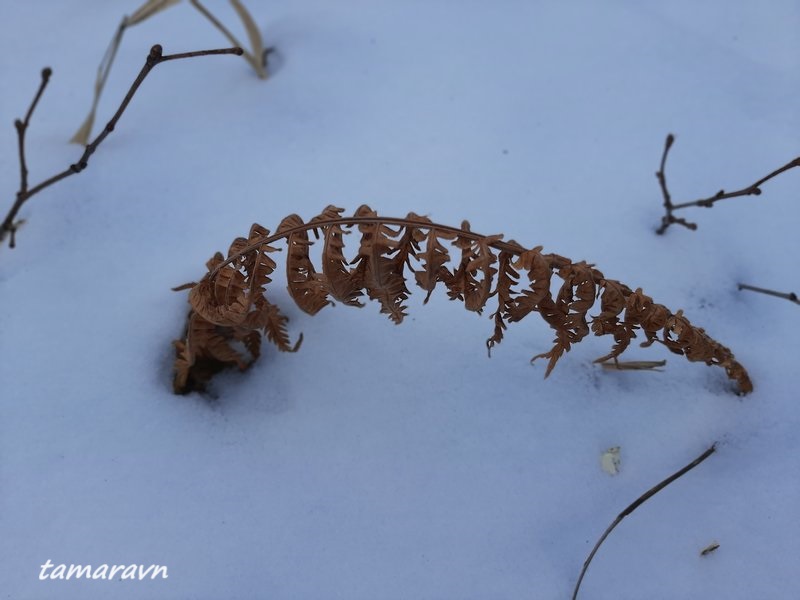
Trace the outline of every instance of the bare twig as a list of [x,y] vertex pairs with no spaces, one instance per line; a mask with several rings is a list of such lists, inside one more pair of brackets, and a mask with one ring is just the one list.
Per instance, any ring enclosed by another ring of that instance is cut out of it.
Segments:
[[51,72],[50,68],[42,70],[42,82],[23,122],[17,120],[15,124],[18,134],[21,171],[20,189],[16,196],[16,200],[0,226],[0,242],[10,233],[11,237],[10,247],[14,246],[14,233],[19,224],[15,217],[26,201],[39,192],[65,178],[83,171],[88,165],[90,157],[107,136],[111,133],[141,84],[152,69],[159,64],[172,60],[204,56],[229,54],[242,55],[242,48],[230,48],[206,50],[168,55],[163,55],[161,45],[153,45],[141,70],[135,79],[116,112],[104,128],[91,143],[86,146],[80,158],[63,171],[28,189],[27,170],[25,155],[24,138],[30,117],[49,79]]
[[673,134],[668,134],[666,139],[659,170],[656,175],[660,185],[664,202],[663,203],[665,210],[665,215],[662,219],[661,227],[656,232],[662,235],[671,224],[680,224],[692,230],[696,229],[697,225],[689,222],[681,218],[674,217],[673,212],[675,206],[673,205],[666,181],[665,166],[669,151],[675,139]]
[[606,529],[593,548],[583,565],[572,595],[572,600],[576,600],[581,584],[589,565],[602,544],[615,527],[628,515],[635,511],[639,506],[670,484],[696,467],[704,461],[716,451],[716,441],[704,452],[689,464],[684,467],[644,493],[618,515],[612,524]]
[[[52,68],[46,67],[41,72],[41,81],[38,89],[25,116],[24,120],[16,119],[14,123],[17,134],[20,169],[20,187],[17,193],[17,203],[21,196],[28,194],[28,171],[26,159],[25,144],[25,136],[33,113],[49,81],[52,72]],[[15,222],[13,216],[9,222],[7,228],[5,221],[2,230],[0,230],[0,240],[2,240],[3,234],[7,231],[10,235],[10,247],[14,248],[16,229],[22,222]]]
[[25,134],[30,122],[30,119],[49,81],[52,71],[48,66],[41,71],[41,83],[23,121],[15,120],[15,126],[18,136],[18,147],[20,159],[20,190],[23,192],[27,191],[28,179],[28,171],[25,159]]
[[674,134],[669,134],[666,139],[659,170],[656,175],[660,185],[664,202],[665,214],[662,218],[661,226],[656,230],[656,234],[663,234],[671,224],[678,224],[693,230],[698,229],[696,224],[674,216],[673,211],[690,207],[703,207],[710,208],[717,202],[726,199],[745,196],[758,195],[762,193],[761,186],[778,175],[795,167],[800,167],[800,157],[796,158],[745,188],[731,192],[719,191],[713,196],[689,202],[674,204],[671,199],[666,183],[665,166],[668,153],[675,139]]
[[800,305],[800,300],[797,294],[793,292],[786,293],[758,287],[740,283],[738,286],[738,290],[747,290],[756,292],[781,298]]

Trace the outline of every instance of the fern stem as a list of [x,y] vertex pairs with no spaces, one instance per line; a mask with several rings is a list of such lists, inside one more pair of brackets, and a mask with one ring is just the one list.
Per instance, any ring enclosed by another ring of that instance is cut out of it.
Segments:
[[[395,217],[343,217],[333,219],[322,219],[289,228],[261,239],[257,242],[245,246],[234,256],[228,257],[213,269],[207,276],[212,277],[221,269],[235,261],[238,256],[245,255],[273,242],[283,239],[293,234],[334,225],[350,226],[362,224],[383,224],[401,226],[409,226],[427,230],[431,229],[454,234],[476,241],[485,239],[489,236],[460,228],[426,221]],[[520,245],[501,241],[497,241],[487,244],[491,247],[518,255],[527,250]],[[544,256],[551,262],[551,268],[559,268],[572,263],[568,258],[555,254],[548,254]]]

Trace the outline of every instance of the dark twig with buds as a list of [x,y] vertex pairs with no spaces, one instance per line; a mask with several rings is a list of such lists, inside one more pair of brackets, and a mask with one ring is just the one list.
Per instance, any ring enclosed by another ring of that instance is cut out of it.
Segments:
[[90,157],[107,136],[111,133],[141,84],[152,69],[159,64],[167,61],[195,57],[226,54],[241,55],[244,51],[238,47],[232,48],[205,50],[167,55],[163,55],[161,45],[153,45],[143,66],[113,117],[93,141],[86,146],[80,158],[63,171],[28,189],[28,174],[25,150],[25,136],[31,116],[49,80],[52,70],[46,67],[42,72],[42,81],[26,115],[24,121],[16,120],[15,125],[17,131],[20,167],[20,187],[13,205],[0,226],[0,242],[8,235],[10,237],[9,246],[13,248],[15,244],[15,234],[22,221],[17,220],[17,214],[26,201],[39,192],[65,178],[83,171],[88,165]]
[[664,202],[665,214],[662,218],[661,226],[656,230],[656,234],[663,234],[671,224],[681,225],[692,230],[697,230],[697,225],[682,218],[675,217],[673,211],[689,207],[704,207],[709,208],[719,201],[731,198],[761,194],[761,186],[778,175],[795,167],[800,167],[800,156],[747,187],[731,192],[719,191],[714,195],[707,198],[677,204],[673,203],[666,184],[665,165],[669,151],[676,138],[670,133],[666,139],[659,170],[656,175],[660,185]]

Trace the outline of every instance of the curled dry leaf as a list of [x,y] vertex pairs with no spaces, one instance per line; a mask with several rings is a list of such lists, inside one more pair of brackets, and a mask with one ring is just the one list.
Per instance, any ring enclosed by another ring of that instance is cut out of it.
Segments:
[[[300,343],[291,344],[286,328],[287,318],[267,298],[267,287],[276,264],[271,255],[279,250],[271,244],[286,241],[288,292],[302,310],[313,315],[335,300],[351,306],[362,306],[362,296],[380,303],[380,311],[399,324],[405,317],[408,294],[406,267],[413,272],[415,282],[429,297],[439,282],[443,284],[450,299],[462,301],[468,310],[480,313],[492,297],[498,298],[493,314],[494,334],[485,342],[489,350],[503,339],[508,323],[517,322],[532,313],[538,313],[556,334],[551,349],[532,358],[546,358],[548,376],[560,358],[590,333],[612,336],[615,342],[610,352],[596,362],[616,361],[641,331],[644,348],[657,342],[689,360],[722,367],[743,394],[754,389],[746,371],[729,350],[689,322],[680,310],[674,313],[642,292],[610,279],[586,262],[575,262],[555,254],[544,254],[540,246],[528,249],[513,241],[504,243],[501,235],[486,236],[473,232],[466,220],[460,227],[442,226],[412,212],[404,218],[382,217],[367,206],[361,206],[352,217],[343,216],[342,208],[331,206],[305,224],[297,214],[284,218],[274,235],[256,223],[246,238],[236,238],[225,257],[218,253],[207,264],[208,273],[190,289],[189,300],[191,308],[184,338],[175,342],[176,353],[174,389],[179,394],[202,388],[217,371],[229,367],[246,368],[259,356],[261,333],[281,351],[296,351]],[[344,238],[356,228],[361,236],[353,261],[346,258]],[[309,233],[322,242],[321,271],[315,269],[309,250],[312,243]],[[460,253],[456,267],[451,269],[450,245]],[[599,297],[599,314],[588,314]]]

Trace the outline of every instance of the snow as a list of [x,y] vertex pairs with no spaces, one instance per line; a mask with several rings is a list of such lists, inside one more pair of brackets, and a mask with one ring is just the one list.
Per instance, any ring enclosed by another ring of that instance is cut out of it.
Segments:
[[[684,201],[749,184],[798,155],[799,7],[789,0],[758,4],[720,2],[393,2],[247,1],[275,56],[273,77],[260,82],[242,58],[212,57],[162,64],[153,71],[86,171],[44,191],[23,208],[17,249],[0,248],[0,382],[0,598],[343,598],[567,598],[596,538],[627,504],[718,440],[718,452],[628,516],[602,546],[583,583],[580,598],[787,598],[799,590],[800,412],[796,403],[797,306],[782,300],[736,290],[737,282],[797,292],[797,172],[766,183],[763,194],[679,214],[700,224],[696,233],[675,227],[659,238],[653,232],[663,213],[655,173],[667,132],[677,134],[666,171],[674,198]],[[488,360],[484,344],[493,324],[448,301],[440,289],[426,306],[415,289],[407,322],[396,328],[371,304],[360,311],[337,305],[310,319],[293,305],[279,278],[270,293],[290,317],[291,335],[306,337],[297,355],[268,352],[248,373],[219,375],[210,396],[171,394],[171,341],[181,334],[187,303],[169,288],[201,277],[205,261],[256,221],[272,229],[288,213],[310,218],[332,203],[353,212],[362,202],[393,217],[414,211],[453,226],[468,218],[474,228],[590,263],[688,317],[734,351],[753,377],[755,393],[737,398],[720,369],[693,364],[657,348],[630,350],[632,360],[669,359],[664,373],[606,372],[590,362],[611,347],[607,338],[588,338],[563,358],[549,379],[527,359],[549,348],[552,333],[535,315],[512,327]],[[28,130],[28,160],[33,183],[63,169],[81,154],[66,142],[85,116],[98,62],[120,18],[137,7],[122,1],[42,0],[3,4],[0,16],[1,123],[0,196],[9,207],[20,181],[12,119],[23,116],[45,65],[55,72]],[[127,32],[100,106],[98,127],[113,113],[154,42],[170,53],[227,45],[220,35],[184,2]],[[39,580],[40,564],[168,565],[169,579],[137,581]],[[599,465],[603,451],[621,446],[621,472],[612,478]],[[209,0],[207,5],[233,28],[237,18],[226,2]],[[699,552],[715,540],[720,549],[701,558]]]

